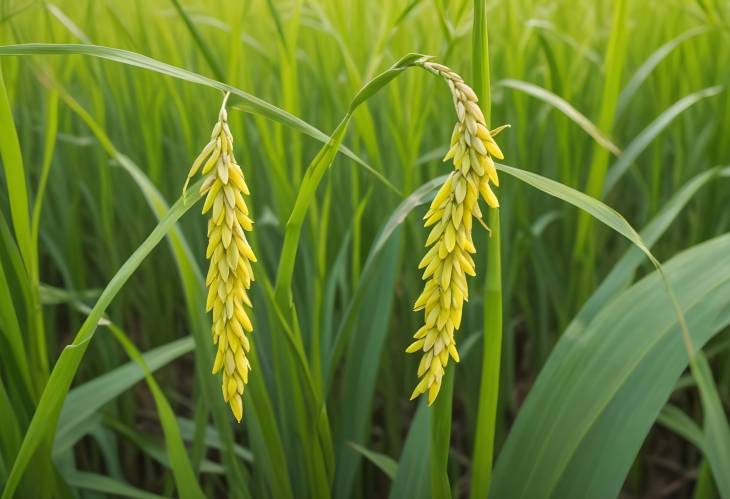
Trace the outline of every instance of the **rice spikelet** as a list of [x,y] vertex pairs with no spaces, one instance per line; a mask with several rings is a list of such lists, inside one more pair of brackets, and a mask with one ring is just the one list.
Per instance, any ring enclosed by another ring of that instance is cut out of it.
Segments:
[[184,194],[190,180],[200,169],[204,179],[200,192],[206,195],[202,213],[211,213],[208,225],[208,244],[206,256],[210,261],[206,282],[208,290],[206,311],[212,311],[213,319],[212,333],[217,352],[212,370],[213,374],[222,371],[222,390],[224,399],[229,405],[237,421],[241,421],[243,414],[242,396],[251,367],[246,355],[251,347],[247,335],[253,331],[252,323],[245,309],[253,307],[247,292],[254,278],[251,264],[257,260],[244,233],[252,230],[253,222],[244,198],[249,192],[241,168],[236,162],[233,152],[233,139],[227,123],[226,102],[230,94],[226,94],[209,142],[192,165],[183,190]]
[[423,278],[426,282],[422,293],[414,305],[414,310],[424,310],[425,324],[414,335],[415,340],[405,351],[409,353],[422,352],[422,357],[418,369],[419,382],[411,395],[411,400],[427,392],[429,406],[433,403],[439,392],[449,357],[459,361],[454,335],[461,323],[463,303],[469,299],[466,275],[475,276],[475,265],[471,255],[476,252],[472,239],[472,221],[475,216],[483,224],[478,199],[480,194],[490,208],[497,208],[499,204],[490,184],[498,186],[498,178],[492,156],[502,160],[504,156],[492,137],[505,127],[489,132],[475,93],[460,76],[445,66],[424,59],[417,63],[427,70],[445,79],[451,91],[458,120],[453,131],[450,148],[443,161],[453,159],[454,169],[436,195],[424,217],[426,227],[432,227],[425,246],[430,247],[419,265],[419,269],[424,269]]

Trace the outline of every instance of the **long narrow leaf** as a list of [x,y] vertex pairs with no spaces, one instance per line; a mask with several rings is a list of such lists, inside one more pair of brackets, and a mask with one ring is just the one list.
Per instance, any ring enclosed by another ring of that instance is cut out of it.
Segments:
[[388,456],[383,454],[372,451],[354,443],[350,442],[349,444],[352,448],[365,457],[387,475],[390,479],[394,478],[397,472],[398,463]]
[[132,360],[141,368],[155,403],[163,430],[166,450],[173,474],[176,482],[178,493],[181,498],[197,498],[204,499],[205,495],[201,489],[181,438],[180,431],[175,415],[166,397],[152,375],[150,370],[143,357],[121,329],[112,323],[108,323],[107,326]]
[[25,172],[22,155],[11,108],[2,73],[0,69],[0,124],[0,155],[3,163],[8,192],[11,218],[20,252],[27,271],[31,279],[35,279],[37,260],[34,248],[32,244],[31,227],[29,212],[30,207],[26,183]]
[[[89,344],[95,333],[97,325],[106,309],[124,284],[149,254],[174,226],[178,219],[200,199],[200,195],[195,194],[179,200],[171,209],[145,240],[120,268],[105,289],[71,344],[65,347],[54,367],[41,397],[5,486],[2,497],[4,499],[12,497],[31,458],[45,437],[53,435],[63,401]],[[191,192],[197,193],[201,182],[191,187]]]
[[722,499],[730,498],[730,441],[730,425],[724,410],[723,405],[706,358],[700,351],[691,362],[693,376],[699,389],[704,415],[704,451]]
[[410,497],[422,499],[427,499],[431,497],[428,475],[430,460],[430,452],[431,440],[428,436],[430,428],[431,411],[423,400],[419,405],[410,427],[404,447],[398,462],[398,467],[389,492],[389,499],[399,499],[405,497]]
[[[538,499],[544,497],[616,497],[642,441],[667,400],[678,378],[689,362],[677,318],[667,312],[672,303],[662,291],[664,285],[658,272],[654,272],[609,303],[592,321],[580,337],[563,336],[554,349],[522,408],[498,460],[490,496]],[[730,250],[730,235],[725,235],[699,245],[671,259],[664,267],[669,282],[678,290],[677,300],[686,318],[693,344],[699,348],[730,323],[730,267],[724,257]],[[589,371],[591,376],[577,375]]]
[[[257,97],[232,86],[134,52],[115,48],[93,45],[63,44],[19,44],[0,46],[0,55],[22,55],[45,54],[49,55],[82,54],[109,60],[152,71],[193,83],[228,92],[238,97],[243,101],[245,109],[249,111],[297,130],[325,144],[329,141],[329,136],[297,117]],[[337,149],[361,166],[395,192],[400,193],[387,179],[347,148],[340,144]]]
[[497,169],[503,172],[515,177],[544,192],[579,208],[625,237],[635,245],[658,267],[659,263],[633,227],[627,222],[623,216],[602,202],[570,187],[532,172],[501,164],[497,164]]
[[634,73],[629,81],[619,95],[616,110],[617,116],[621,115],[626,109],[628,104],[641,86],[658,64],[663,60],[677,47],[685,41],[707,32],[710,31],[708,27],[702,26],[689,30],[666,43],[654,51]]
[[686,414],[679,408],[668,403],[662,410],[657,419],[657,423],[661,424],[687,440],[704,453],[705,438],[701,428]]
[[162,499],[164,496],[153,494],[106,476],[95,473],[87,472],[74,472],[64,477],[71,486],[86,490],[123,497],[127,497],[135,499]]
[[622,153],[620,148],[616,145],[592,122],[569,103],[557,95],[537,85],[522,81],[511,79],[506,79],[498,82],[499,85],[519,90],[539,99],[560,111],[581,128],[601,146],[617,156]]
[[[633,246],[627,250],[587,301],[573,319],[564,334],[578,335],[601,308],[617,294],[631,283],[634,273],[646,256],[638,246]],[[699,189],[717,177],[730,177],[730,168],[723,168],[717,167],[699,174],[685,183],[680,191],[675,194],[663,207],[657,215],[641,232],[640,236],[648,247],[653,246]]]
[[606,176],[603,189],[603,198],[607,195],[638,157],[654,139],[664,129],[678,116],[690,107],[706,98],[720,94],[726,88],[722,86],[713,86],[686,96],[679,100],[660,115],[638,135],[625,149],[619,158],[609,169]]
[[[103,406],[118,397],[144,378],[144,371],[135,361],[131,361],[113,370],[70,390],[64,402],[58,424],[54,446],[54,454],[60,454],[70,448],[83,434],[84,430],[90,426],[89,421]],[[191,351],[195,345],[190,337],[177,340],[144,353],[142,358],[149,370],[153,372]]]

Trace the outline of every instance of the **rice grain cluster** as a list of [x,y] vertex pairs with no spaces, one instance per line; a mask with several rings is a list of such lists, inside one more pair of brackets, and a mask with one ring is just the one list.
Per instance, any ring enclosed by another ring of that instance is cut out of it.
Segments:
[[208,290],[206,310],[212,312],[213,317],[212,336],[217,348],[212,374],[222,371],[222,392],[237,421],[241,421],[243,414],[242,396],[251,367],[247,357],[250,347],[247,335],[253,331],[253,325],[245,309],[253,307],[248,292],[254,277],[251,264],[256,258],[246,238],[246,231],[252,231],[253,224],[243,196],[250,194],[241,169],[236,162],[233,152],[233,139],[227,123],[226,94],[209,142],[192,165],[183,192],[187,187],[188,183],[201,167],[204,181],[200,189],[201,194],[207,193],[202,212],[211,214],[208,224],[208,244],[206,256],[210,261],[206,282]]
[[454,169],[438,192],[424,217],[426,227],[432,227],[425,245],[430,248],[419,264],[419,269],[424,269],[423,278],[426,282],[424,290],[414,305],[414,311],[424,310],[425,324],[414,335],[415,340],[405,351],[409,353],[423,352],[417,373],[420,379],[412,394],[411,399],[427,392],[429,406],[433,403],[439,392],[449,357],[459,361],[454,335],[461,323],[463,303],[469,299],[466,275],[475,276],[475,265],[471,255],[476,252],[472,239],[472,221],[474,216],[483,223],[478,201],[480,194],[490,208],[497,208],[499,204],[490,184],[498,186],[499,182],[492,156],[502,160],[504,156],[492,137],[505,127],[489,132],[475,93],[460,76],[445,66],[424,59],[419,64],[427,70],[445,79],[451,91],[458,119],[452,135],[451,146],[443,161],[453,160]]

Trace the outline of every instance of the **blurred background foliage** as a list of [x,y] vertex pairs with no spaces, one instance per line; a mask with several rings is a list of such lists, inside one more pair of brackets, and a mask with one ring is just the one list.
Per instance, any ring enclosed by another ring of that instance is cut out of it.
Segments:
[[[411,68],[356,110],[344,143],[368,168],[340,153],[321,183],[304,223],[292,288],[310,379],[306,381],[269,304],[285,228],[307,165],[322,147],[321,142],[266,117],[234,94],[228,112],[238,158],[251,190],[258,281],[254,286],[256,367],[251,375],[261,383],[247,392],[245,423],[237,426],[223,409],[217,380],[209,376],[209,351],[194,350],[191,336],[208,341],[207,319],[193,298],[203,291],[195,267],[204,269],[205,221],[194,208],[179,221],[178,243],[159,245],[133,274],[106,311],[112,326],[101,328],[90,345],[63,410],[53,452],[56,472],[32,460],[22,490],[33,490],[36,477],[59,475],[54,490],[90,498],[103,493],[181,495],[160,421],[164,411],[118,338],[127,337],[141,352],[176,416],[197,480],[208,496],[275,497],[377,497],[429,478],[418,469],[418,450],[404,451],[408,435],[428,442],[427,421],[414,417],[418,404],[407,399],[415,383],[416,360],[402,353],[422,318],[410,310],[422,284],[417,268],[426,236],[417,207],[380,247],[374,243],[401,202],[426,182],[450,171],[442,162],[455,119],[446,85],[423,72]],[[730,164],[730,6],[720,0],[574,1],[488,1],[493,125],[512,124],[498,139],[507,163],[601,198],[639,230],[674,205],[651,250],[660,261],[730,230],[728,170],[708,170]],[[162,200],[171,205],[178,198],[190,163],[207,141],[222,95],[207,86],[83,55],[1,57],[0,61],[33,202],[47,171],[37,245],[42,325],[25,308],[10,249],[1,255],[9,294],[26,341],[28,365],[17,369],[5,343],[0,354],[2,398],[14,413],[19,437],[26,429],[54,361],[80,328],[101,290],[157,224]],[[98,1],[0,0],[0,44],[69,43],[118,47],[224,82],[289,112],[329,135],[345,114],[355,93],[369,80],[408,52],[429,53],[470,80],[472,1],[412,0]],[[629,248],[627,241],[569,205],[502,174],[498,195],[501,203],[504,333],[496,443],[497,455],[532,384],[571,321]],[[622,493],[630,497],[711,497],[717,492],[703,449],[686,436],[702,424],[703,406],[692,376],[671,380],[671,403],[646,438],[637,434]],[[455,498],[469,490],[481,367],[480,357],[487,232],[475,224],[478,273],[458,338],[462,360],[455,372],[449,475]],[[730,343],[724,321],[716,319],[717,334],[706,350],[721,407],[730,401]],[[587,364],[580,364],[549,395],[559,399],[575,380],[593,376]],[[5,187],[1,193],[3,246],[12,247],[10,204]],[[308,413],[311,386],[328,411],[324,420]],[[12,455],[0,461],[0,484],[13,465]],[[730,252],[707,257],[730,268]],[[654,271],[649,262],[638,263],[637,279]],[[673,317],[671,306],[659,302],[654,314]],[[331,441],[315,452],[310,444],[326,433]],[[610,496],[619,490],[605,488],[594,497]],[[591,304],[596,310],[611,302],[607,298]],[[670,206],[681,191],[687,200]]]

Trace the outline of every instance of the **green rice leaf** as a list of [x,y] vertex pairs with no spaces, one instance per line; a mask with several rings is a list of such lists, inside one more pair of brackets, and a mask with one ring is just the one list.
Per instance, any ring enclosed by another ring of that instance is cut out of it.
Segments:
[[[167,451],[157,438],[141,432],[118,421],[107,418],[105,424],[110,428],[118,433],[137,447],[144,453],[164,467],[168,469],[172,469],[172,465]],[[199,468],[199,472],[203,474],[218,475],[225,475],[225,469],[220,463],[207,459],[203,459],[200,464]]]
[[619,95],[616,110],[616,115],[619,116],[625,111],[629,103],[644,82],[658,65],[662,61],[676,48],[684,42],[699,35],[709,32],[709,28],[705,26],[700,26],[689,30],[664,44],[654,51],[634,73],[629,81]]
[[[206,426],[204,430],[204,440],[206,447],[222,450],[225,446],[221,439],[220,435],[215,427],[211,426]],[[194,439],[195,425],[194,421],[181,417],[177,418],[182,438],[186,441],[190,442]],[[253,453],[248,449],[238,444],[234,444],[235,453],[242,459],[248,462],[254,462]]]
[[561,112],[581,128],[601,146],[617,156],[621,154],[620,148],[612,142],[610,138],[603,133],[598,127],[569,103],[559,96],[537,85],[527,82],[511,79],[506,79],[498,82],[497,85],[521,91],[541,100]]
[[[630,285],[636,270],[644,260],[645,255],[639,247],[633,245],[624,254],[608,274],[575,316],[566,330],[565,334],[577,335],[604,305],[623,289]],[[656,216],[641,232],[640,236],[648,247],[653,246],[659,238],[663,235],[670,225],[683,210],[699,189],[718,177],[730,177],[730,168],[716,167],[699,174],[685,183],[682,187],[662,208]]]
[[178,0],[171,0],[177,12],[182,19],[196,44],[202,53],[206,61],[217,79],[221,81],[224,79],[224,74],[218,61],[212,51],[183,7]]
[[412,497],[422,499],[427,499],[431,497],[430,484],[426,478],[429,472],[431,439],[429,438],[430,432],[430,420],[432,416],[431,412],[425,401],[418,403],[418,408],[410,426],[407,438],[398,462],[398,467],[388,495],[389,499],[397,499],[405,497]]
[[22,155],[11,107],[1,71],[0,69],[0,121],[3,125],[0,129],[0,155],[3,164],[7,186],[11,219],[19,250],[28,274],[31,279],[36,279],[36,273],[37,259],[35,250],[32,244],[31,227],[29,212],[30,208]]
[[59,97],[58,92],[54,91],[49,95],[47,120],[46,124],[44,138],[43,161],[41,168],[41,174],[36,191],[32,214],[32,241],[33,247],[37,248],[40,228],[40,222],[42,207],[49,175],[53,159],[53,155],[55,148],[58,125],[58,105]]
[[[153,376],[150,367],[143,356],[120,328],[104,318],[102,323],[108,328],[127,353],[134,364],[140,368],[154,399],[164,434],[168,459],[173,473],[180,498],[200,498],[205,497],[198,483],[180,435],[180,431],[173,410]],[[98,379],[84,385],[85,393],[93,396],[92,400],[82,401],[74,400],[68,405],[72,392],[67,398],[64,407],[72,411],[79,407],[86,410],[103,405],[99,400],[110,400],[109,387],[113,389],[111,396],[118,396],[121,391],[113,390],[121,386],[126,389],[140,379],[132,373],[126,373],[123,366],[110,373],[114,376],[105,375],[108,379]],[[168,353],[178,343],[185,343],[181,352],[175,351],[169,360],[176,358],[192,349],[193,344],[188,337],[175,343],[156,349]],[[76,427],[64,433],[78,438],[82,435],[77,422]],[[58,454],[66,449],[57,446],[55,450]],[[89,311],[84,306],[78,305],[85,312]],[[89,428],[88,421],[84,421],[85,428]],[[147,356],[157,360],[148,352]],[[57,431],[57,444],[60,433]],[[161,366],[153,365],[155,369]],[[65,441],[71,443],[67,437]]]
[[117,480],[104,475],[88,472],[75,471],[66,475],[65,479],[70,486],[85,490],[122,497],[126,497],[136,499],[162,499],[164,496],[153,494],[132,486],[128,483]]
[[[2,378],[0,376],[0,417],[4,425],[3,430],[0,434],[0,464],[10,461],[15,456],[20,445],[22,435],[13,406],[9,397]],[[7,475],[7,471],[0,465],[0,476],[4,480]]]
[[372,451],[353,442],[348,442],[348,445],[367,459],[382,471],[392,480],[397,473],[398,463],[390,457],[384,454]]
[[702,430],[690,417],[677,407],[671,404],[667,404],[661,411],[656,422],[669,429],[691,443],[705,454],[704,445],[704,436]]
[[327,385],[331,384],[334,371],[355,329],[358,318],[361,313],[367,288],[365,283],[370,280],[377,270],[377,263],[382,252],[396,231],[405,221],[408,215],[416,208],[431,201],[435,195],[434,190],[445,181],[448,175],[443,175],[426,182],[400,203],[385,223],[382,230],[377,236],[370,251],[362,272],[361,282],[347,307],[344,318],[340,324],[332,348],[329,361],[325,365],[325,378]]
[[603,198],[607,195],[638,157],[657,136],[660,132],[667,128],[675,118],[695,104],[706,98],[717,95],[726,90],[724,86],[718,85],[695,92],[680,99],[660,115],[640,133],[630,143],[612,166],[608,169],[603,188]]
[[717,388],[713,379],[711,370],[704,354],[700,352],[691,361],[692,374],[697,384],[704,414],[704,452],[712,472],[721,497],[725,499],[730,498],[730,450],[730,426]]
[[364,86],[353,99],[350,105],[349,113],[353,113],[362,103],[366,101],[382,89],[386,85],[395,78],[402,72],[410,67],[417,61],[425,57],[423,54],[411,53],[400,59],[387,70],[381,73],[364,85]]
[[[6,365],[13,366],[12,371],[18,375],[26,389],[30,391],[32,387],[29,375],[28,360],[23,339],[23,334],[19,320],[19,315],[16,309],[16,304],[12,298],[11,285],[1,259],[0,260],[0,320],[3,326],[0,330],[2,342],[6,346],[0,354],[0,358]],[[3,215],[0,214],[1,233],[4,246],[7,251],[18,251],[11,237]],[[26,269],[21,268],[21,277]]]
[[[689,362],[677,318],[666,312],[672,303],[662,291],[664,284],[658,272],[654,272],[605,306],[578,337],[564,335],[554,349],[525,402],[506,441],[497,463],[490,496],[538,499],[544,497],[616,497],[645,436],[672,392],[674,385]],[[730,235],[725,235],[696,246],[674,257],[664,267],[668,282],[678,291],[677,300],[686,319],[692,343],[699,348],[730,323],[730,270],[723,258],[730,250]],[[590,371],[590,377],[576,374]]]
[[501,164],[496,164],[498,170],[508,174],[550,195],[562,200],[579,208],[625,237],[635,245],[659,268],[659,263],[644,242],[641,237],[622,215],[600,201],[570,187],[532,172]]
[[[102,409],[105,405],[133,387],[137,383],[144,379],[145,372],[136,361],[131,361],[90,381],[76,387],[68,392],[63,405],[59,420],[54,443],[53,455],[59,455],[72,447],[84,434],[83,429],[89,427],[89,420]],[[193,350],[194,344],[191,337],[186,337],[156,348],[144,353],[141,359],[152,373]]]
[[108,323],[107,326],[132,360],[142,369],[144,377],[153,396],[164,435],[166,451],[175,480],[178,494],[182,498],[199,498],[204,499],[205,495],[199,485],[180,434],[180,430],[173,410],[153,376],[142,355],[121,329],[112,323]]
[[[370,432],[371,416],[383,350],[389,331],[390,319],[394,298],[397,272],[400,262],[401,236],[398,230],[389,240],[383,249],[366,267],[353,300],[358,299],[359,310],[378,310],[377,314],[360,313],[356,314],[343,370],[338,382],[342,384],[343,394],[338,420],[334,423],[338,457],[333,492],[336,497],[347,497],[352,495],[352,487],[361,457],[345,446],[365,445]],[[334,369],[336,365],[330,364],[330,369]]]
[[[152,71],[193,83],[217,89],[223,92],[229,92],[242,100],[244,109],[248,111],[297,130],[325,144],[329,141],[329,136],[297,117],[257,97],[232,86],[206,77],[194,72],[158,61],[152,58],[137,53],[115,48],[92,45],[66,44],[33,44],[6,45],[0,46],[0,55],[31,55],[35,54],[58,55],[67,55],[76,54],[93,56]],[[387,179],[341,143],[335,148],[364,168],[396,193],[400,192]]]
[[[171,208],[147,238],[127,260],[118,271],[104,290],[71,344],[65,347],[53,368],[51,375],[44,389],[37,407],[10,473],[1,499],[8,499],[13,496],[30,460],[44,439],[54,434],[59,415],[64,399],[89,344],[106,309],[124,284],[149,254],[174,226],[178,219],[200,199],[200,195],[189,195],[187,199],[180,199]],[[192,192],[197,193],[201,183],[200,181],[190,188]]]

